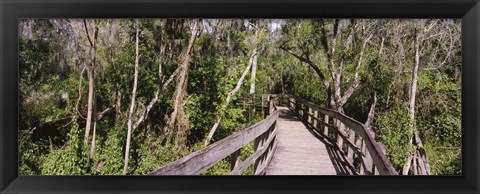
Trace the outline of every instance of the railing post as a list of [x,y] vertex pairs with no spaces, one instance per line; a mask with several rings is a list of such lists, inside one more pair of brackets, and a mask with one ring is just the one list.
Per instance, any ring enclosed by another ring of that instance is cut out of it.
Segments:
[[317,128],[318,122],[319,121],[317,121],[319,117],[318,116],[318,110],[316,109],[315,108],[314,113],[313,125],[315,129],[319,129]]
[[[350,163],[353,163],[353,157],[354,153],[353,149],[350,146],[348,147],[347,158]],[[355,132],[351,129],[349,129],[349,136],[348,140],[355,145]]]
[[366,169],[363,169],[367,175],[372,175],[373,173],[373,161],[370,152],[368,151],[366,143],[367,139],[364,138],[362,141],[362,153],[364,154],[364,158],[363,158],[365,163]]
[[299,112],[296,112],[297,110],[298,103],[296,99],[292,97],[292,104],[291,102],[292,107],[291,105],[293,111],[297,113]]
[[269,106],[269,115],[273,113],[272,112],[274,111],[274,104],[272,100],[271,99]]
[[256,159],[254,163],[254,174],[257,175],[262,173],[268,163],[267,159],[270,154],[270,146],[272,146],[274,142],[274,141],[267,145],[267,141],[272,134],[276,128],[276,120],[268,129],[266,132],[257,137],[254,141],[254,153],[256,153],[261,148],[266,146],[266,148],[265,152]]
[[302,106],[301,110],[302,108],[302,112],[303,120],[307,122],[308,122],[309,110],[308,106],[303,102],[302,101]]
[[356,153],[354,154],[354,158],[359,158],[361,163],[358,170],[360,175],[364,175],[364,170],[363,165],[365,165],[363,158],[363,156],[362,154],[364,153],[362,149],[362,145],[363,139],[361,135],[359,135],[355,142],[355,146],[359,149],[360,153]]
[[292,97],[288,97],[288,102],[290,109],[291,107],[293,111],[294,109],[294,99]]
[[230,163],[231,167],[231,170],[235,169],[235,167],[237,167],[239,165],[241,157],[240,158],[241,154],[241,149],[238,149],[238,150],[232,153],[230,157],[231,157]]
[[307,123],[312,124],[312,117],[311,116],[312,112],[312,108],[308,105],[306,105],[308,111],[307,112]]
[[269,162],[268,160],[269,156],[271,153],[271,149],[273,146],[274,141],[272,141],[268,144],[266,144],[268,140],[273,133],[276,128],[276,120],[269,128],[265,134],[264,139],[264,143],[263,141],[262,146],[266,146],[266,150],[265,151],[260,158],[261,158],[261,163],[259,164],[260,168],[258,168],[257,167],[257,171],[255,171],[255,174],[262,174],[263,172],[262,170],[265,170]]
[[[372,142],[372,143],[377,145],[380,149],[383,154],[385,155],[386,152],[385,147],[384,145],[378,142]],[[378,170],[378,167],[375,165],[371,165],[373,166],[372,169],[372,173],[376,175],[380,174]],[[414,161],[414,165],[416,165],[415,160]]]
[[[379,142],[376,142],[376,143],[380,148],[382,154],[385,155],[386,153],[386,149],[385,145]],[[377,173],[380,174],[378,170],[378,167],[376,167]]]
[[342,133],[343,135],[344,127],[343,123],[340,120],[336,119],[335,118],[336,124],[338,131],[339,134],[337,134],[337,146],[341,149],[339,150],[343,151],[343,138],[341,136]]
[[262,94],[261,97],[261,109],[264,110],[264,94]]
[[297,114],[300,114],[300,101],[299,103],[298,99],[295,98],[295,110]]
[[[269,146],[269,149],[267,151],[267,158],[266,165],[268,165],[269,164],[274,151],[276,147],[276,140],[277,142],[276,135],[271,142]],[[277,125],[275,120],[273,127],[273,129],[270,135],[272,135],[277,129]]]
[[[258,151],[258,149],[262,148],[263,147],[265,143],[268,138],[269,132],[269,130],[266,130],[268,131],[264,133],[257,137],[254,141],[254,153]],[[262,169],[263,163],[263,156],[261,156],[257,158],[254,163],[254,174],[257,174],[259,171],[259,169]]]
[[324,129],[324,136],[325,134],[328,138],[328,128],[329,120],[329,116],[325,114],[324,117],[324,124],[325,122]]
[[[260,144],[261,134],[260,136],[254,139],[254,152],[255,154],[258,150],[260,146]],[[259,162],[258,158],[257,158],[254,163],[254,170],[253,168],[254,173],[256,172],[259,164]]]

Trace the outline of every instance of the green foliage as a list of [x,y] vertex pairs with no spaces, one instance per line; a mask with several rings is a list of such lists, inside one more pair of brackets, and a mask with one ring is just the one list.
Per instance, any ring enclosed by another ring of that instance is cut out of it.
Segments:
[[201,174],[204,175],[228,175],[230,171],[230,162],[229,157],[220,161],[210,168]]
[[462,175],[462,156],[461,147],[446,147],[434,146],[426,143],[425,147],[429,162],[431,173],[437,175]]
[[418,116],[421,118],[418,126],[426,135],[430,136],[429,141],[442,146],[452,146],[461,147],[461,119],[461,89],[460,85],[450,78],[445,75],[440,75],[421,73],[419,82],[420,90],[418,100],[419,107],[418,110]]
[[136,167],[134,165],[130,168],[135,169],[132,174],[138,174],[142,175],[152,171],[159,167],[172,162],[178,159],[187,154],[181,147],[174,145],[163,145],[156,143],[154,136],[148,136],[146,142],[142,143],[136,152],[138,152],[138,163]]
[[405,163],[408,155],[412,150],[409,141],[413,134],[413,133],[409,128],[408,112],[406,108],[398,107],[383,113],[377,117],[375,124],[377,130],[376,133],[376,138],[386,146],[386,154],[396,169],[401,169]]
[[26,131],[20,131],[19,138],[19,174],[26,175],[35,175],[39,173],[39,168],[43,161],[38,159],[42,157],[41,153],[44,152],[42,149],[48,149],[48,142],[33,142]]
[[50,147],[51,151],[46,157],[41,167],[41,174],[46,175],[80,175],[86,173],[85,169],[87,164],[87,154],[85,145],[81,139],[81,135],[78,124],[75,124],[75,119],[68,134],[67,142],[64,148],[56,148]]
[[462,170],[461,139],[461,89],[460,84],[453,79],[444,74],[421,73],[419,77],[419,84],[420,90],[418,98],[418,115],[417,124],[418,128],[424,137],[429,137],[425,139],[425,145],[431,170],[433,174],[451,175],[460,175]]
[[96,146],[96,153],[95,161],[96,159],[95,173],[101,175],[119,175],[122,173],[124,148],[125,142],[124,138],[125,132],[124,128],[119,128],[115,127],[107,133],[106,137],[104,141],[98,140],[96,141],[100,142],[98,146]]
[[[92,63],[89,43],[81,20],[58,21],[33,19],[29,25],[22,20],[21,25],[31,29],[23,31],[19,41],[19,173],[23,175],[66,174],[117,175],[122,173],[126,139],[126,126],[133,85],[135,56],[135,20],[87,20],[91,32],[95,25],[99,28],[95,75],[95,100],[97,114],[111,107],[97,123],[95,153],[92,159],[88,161],[89,146],[83,142],[88,90],[87,68],[80,76],[83,67]],[[186,130],[188,141],[184,146],[166,136],[170,130],[165,126],[173,109],[173,96],[179,75],[159,94],[158,99],[145,119],[132,134],[128,174],[144,174],[202,148],[204,139],[220,115],[222,120],[211,141],[217,141],[262,120],[268,112],[249,104],[250,71],[229,104],[225,102],[228,94],[235,86],[247,66],[253,46],[257,45],[258,55],[255,93],[287,93],[296,95],[323,106],[328,106],[326,82],[333,88],[332,75],[322,39],[322,26],[320,20],[282,20],[276,21],[283,26],[280,31],[271,31],[271,20],[199,20],[201,29],[195,41],[188,70],[184,107],[190,128]],[[368,20],[356,20],[356,28],[347,20],[341,20],[335,50],[332,54],[333,68],[338,68],[341,61],[344,65],[340,82],[342,96],[354,79],[360,50],[371,24],[375,32],[365,49],[359,69],[360,84],[343,107],[346,114],[361,122],[366,120],[375,93],[377,97],[374,122],[377,140],[386,145],[387,156],[397,169],[402,169],[408,154],[412,149],[408,142],[413,133],[408,124],[408,104],[414,55],[415,22],[386,20],[381,22]],[[444,42],[439,36],[430,36],[423,46],[418,81],[415,114],[415,130],[419,132],[429,158],[432,174],[449,175],[461,173],[461,59],[459,43]],[[192,20],[184,19],[170,19],[164,20],[140,19],[138,83],[133,121],[137,120],[144,112],[157,91],[182,63],[189,38]],[[230,158],[226,157],[203,174],[210,175],[227,174],[230,170]],[[301,57],[312,61],[325,77],[322,81],[311,65],[278,48],[281,45]],[[325,27],[328,48],[333,46],[333,19],[325,19]],[[243,161],[253,153],[253,142],[241,150]],[[437,48],[453,48],[451,55],[443,50],[433,51]],[[460,24],[446,26],[452,33]],[[253,167],[249,167],[243,174],[253,175]],[[442,60],[448,56],[454,56],[440,64],[433,59]],[[449,22],[441,19],[438,24]],[[68,26],[64,30],[57,26]]]
[[367,63],[367,66],[360,76],[361,76],[361,84],[359,87],[358,92],[355,92],[352,96],[349,103],[345,104],[345,110],[347,114],[360,121],[365,123],[372,104],[374,100],[374,96],[376,93],[377,100],[376,109],[377,113],[390,108],[391,104],[389,104],[390,96],[391,91],[395,76],[392,72],[388,71],[388,67],[385,66],[379,63],[378,59],[373,59]]
[[[201,174],[204,175],[227,175],[230,173],[231,169],[231,165],[230,160],[231,162],[231,157],[229,156],[222,160],[221,160],[210,168]],[[249,142],[246,146],[242,148],[240,152],[241,154],[240,159],[241,157],[241,161],[244,161],[253,154],[254,150],[253,149],[253,142]],[[243,175],[254,175],[253,168],[253,164],[247,168],[242,174]]]
[[[222,130],[222,132],[216,133],[221,137],[225,137],[238,129],[242,126],[243,126],[242,123],[245,123],[244,112],[244,110],[240,108],[231,108],[227,109],[224,117],[220,125],[220,127]],[[223,138],[218,138],[221,139]]]

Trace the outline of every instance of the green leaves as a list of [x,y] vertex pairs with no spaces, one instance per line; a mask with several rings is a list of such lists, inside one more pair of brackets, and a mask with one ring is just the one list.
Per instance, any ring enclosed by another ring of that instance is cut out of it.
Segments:
[[76,119],[74,119],[68,136],[67,142],[64,148],[56,148],[49,153],[44,160],[45,161],[41,166],[41,175],[81,175],[86,173],[87,157],[86,147],[83,143],[80,132],[78,124],[75,123]]
[[[135,56],[135,35],[134,20],[95,20],[90,27],[97,23],[99,30],[95,77],[96,113],[112,107],[97,123],[96,151],[92,161],[86,161],[88,149],[83,142],[84,117],[87,111],[88,79],[85,72],[80,86],[80,73],[85,65],[90,65],[89,45],[82,22],[78,29],[73,19],[63,23],[67,28],[63,34],[55,33],[59,29],[48,20],[32,20],[31,35],[22,35],[19,41],[19,69],[20,129],[19,134],[20,174],[81,174],[112,175],[121,174],[126,133],[126,116],[131,97]],[[200,32],[195,41],[188,73],[184,108],[189,126],[186,145],[179,145],[173,137],[171,141],[164,139],[171,130],[164,127],[172,110],[176,78],[159,94],[158,99],[141,125],[133,133],[129,174],[143,174],[189,153],[202,147],[201,143],[220,115],[224,116],[213,140],[219,140],[264,118],[265,112],[248,101],[250,80],[249,72],[239,91],[228,106],[225,102],[227,95],[235,86],[247,64],[254,45],[258,46],[258,57],[255,93],[287,93],[294,94],[317,104],[327,106],[328,92],[325,83],[332,89],[334,84],[322,38],[322,26],[318,20],[216,20],[200,20]],[[374,125],[378,140],[387,146],[387,155],[398,170],[403,166],[407,155],[413,148],[408,145],[412,132],[408,125],[408,105],[411,81],[411,72],[415,57],[413,40],[415,39],[414,20],[355,20],[355,26],[348,20],[342,20],[339,25],[336,47],[332,57],[334,68],[344,64],[340,78],[340,96],[345,93],[354,79],[360,51],[366,35],[374,34],[365,48],[358,74],[361,82],[343,108],[348,115],[361,122],[365,121],[376,93],[377,101]],[[430,35],[423,46],[419,71],[415,113],[416,129],[421,135],[434,174],[459,174],[461,167],[461,153],[457,151],[461,144],[461,49],[455,36],[445,38],[443,34],[454,34],[461,26],[450,23],[444,27],[449,32]],[[164,20],[140,19],[140,55],[136,110],[134,116],[141,115],[157,91],[179,66],[190,34],[191,19],[168,19]],[[326,42],[330,49],[333,44],[333,20],[325,19]],[[225,160],[213,167],[207,174],[228,174],[229,163]],[[310,60],[325,75],[325,80],[321,80],[310,64],[293,56],[285,50],[289,50],[302,58]],[[242,151],[242,158],[251,153],[251,146]],[[272,25],[281,25],[281,30],[274,31]],[[72,121],[67,119],[54,123],[61,118],[77,118]],[[279,49],[280,44],[289,49]]]
[[386,112],[383,112],[377,116],[375,124],[376,134],[378,141],[383,143],[386,147],[386,154],[396,169],[401,169],[405,163],[408,155],[411,148],[409,141],[412,136],[413,132],[409,130],[408,109],[405,107],[396,107]]

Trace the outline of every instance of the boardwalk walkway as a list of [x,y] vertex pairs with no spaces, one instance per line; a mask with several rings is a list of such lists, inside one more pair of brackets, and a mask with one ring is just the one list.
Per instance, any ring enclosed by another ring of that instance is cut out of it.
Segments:
[[[371,175],[375,174],[384,175],[398,175],[391,163],[385,155],[385,146],[374,139],[372,129],[366,127],[361,123],[341,113],[328,109],[320,107],[312,103],[293,95],[284,94],[280,95],[270,95],[266,98],[262,97],[262,104],[269,104],[269,115],[264,119],[251,126],[236,132],[180,159],[149,172],[148,175],[197,175],[201,174],[221,161],[228,160],[230,164],[229,175],[242,175],[249,167],[253,167],[255,175]],[[242,151],[250,142],[254,142],[254,151],[245,158]],[[263,102],[263,99],[268,99],[267,103]]]
[[338,175],[349,174],[350,170],[345,167],[343,158],[339,154],[338,150],[332,145],[314,132],[308,129],[293,112],[286,107],[278,107],[280,114],[277,121],[278,131],[277,137],[278,143],[277,148],[269,165],[266,171],[266,175]]

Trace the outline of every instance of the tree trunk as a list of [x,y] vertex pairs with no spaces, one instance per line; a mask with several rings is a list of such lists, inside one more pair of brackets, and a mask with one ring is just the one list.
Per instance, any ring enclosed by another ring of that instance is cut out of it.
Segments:
[[196,37],[197,31],[197,24],[194,20],[193,24],[193,27],[187,48],[184,54],[183,63],[182,61],[180,72],[176,89],[174,96],[175,98],[173,109],[174,109],[172,113],[171,114],[170,119],[167,125],[169,129],[173,128],[177,118],[179,111],[179,106],[183,105],[182,101],[183,103],[184,94],[186,86],[188,70],[188,65],[190,61],[190,53],[193,47],[193,44]]
[[[419,135],[416,129],[415,112],[415,103],[417,87],[418,77],[418,71],[420,63],[420,45],[423,41],[425,34],[418,34],[418,31],[414,41],[415,57],[415,61],[414,66],[412,72],[412,79],[410,95],[409,108],[409,127],[411,132],[412,140],[411,144],[416,146],[415,157],[420,157],[418,166],[425,167],[420,171],[422,175],[426,174],[430,174],[428,160]],[[417,175],[418,173],[416,166],[414,166],[414,174]],[[414,160],[414,165],[416,164]]]
[[249,63],[242,75],[238,81],[236,86],[232,91],[228,93],[225,103],[222,107],[220,115],[217,118],[217,120],[211,129],[204,143],[205,146],[209,144],[209,143],[220,123],[222,119],[226,108],[230,102],[232,98],[239,90],[245,78],[253,64],[254,59],[257,54],[256,48],[254,48],[254,49],[251,56],[250,55]]
[[137,18],[136,23],[136,41],[135,45],[136,49],[135,53],[136,57],[135,58],[134,77],[134,81],[133,85],[131,101],[128,118],[127,129],[127,136],[125,152],[124,163],[123,171],[123,175],[126,175],[128,166],[129,158],[130,145],[132,128],[132,118],[135,106],[136,101],[135,101],[137,85],[138,76],[139,56],[139,21]]
[[96,56],[96,45],[98,33],[98,27],[96,26],[94,30],[94,35],[93,39],[90,37],[88,28],[86,22],[86,20],[83,20],[84,26],[90,46],[91,64],[89,68],[87,68],[88,72],[89,82],[88,105],[86,125],[84,140],[84,144],[88,144],[88,140],[90,131],[93,125],[96,121],[94,112],[95,112],[94,108],[95,98],[94,92],[95,88],[95,78]]
[[[254,55],[254,57],[252,63],[252,70],[251,81],[250,90],[249,94],[254,94],[255,92],[255,83],[256,79],[257,61],[257,55]],[[255,48],[253,49],[256,49],[256,45],[258,37],[258,28],[255,32],[254,45]]]
[[81,118],[86,119],[82,114],[78,108],[81,100],[83,91],[82,88],[83,75],[86,69],[86,66],[84,66],[80,74],[79,80],[78,97],[76,102],[75,109],[78,114]]
[[88,104],[87,116],[85,133],[84,142],[86,144],[88,144],[89,136],[90,131],[95,119],[93,118],[95,117],[94,110],[94,96],[95,82],[94,67],[92,66],[88,72],[89,82]]
[[412,79],[410,95],[409,106],[409,120],[410,118],[409,126],[411,130],[413,130],[415,126],[415,102],[417,86],[417,77],[420,60],[419,45],[419,36],[417,33],[414,44],[415,50],[415,61],[414,66],[412,72]]
[[[96,107],[95,100],[96,102],[95,91],[95,75],[97,47],[97,39],[99,30],[97,21],[93,23],[95,23],[93,38],[90,36],[86,20],[83,20],[84,27],[87,37],[87,39],[90,45],[90,51],[89,51],[91,59],[91,65],[87,68],[88,72],[89,82],[89,89],[87,107],[88,107],[84,140],[84,144],[88,146],[89,134],[91,129],[96,127]],[[92,139],[92,144],[90,148],[90,153],[88,156],[88,166],[87,172],[90,168],[90,162],[92,161],[94,153],[95,141],[96,132],[94,131]]]
[[[342,94],[342,77],[344,72],[345,60],[345,55],[344,50],[351,46],[352,41],[348,41],[349,38],[354,37],[356,23],[352,19],[349,25],[350,30],[347,33],[342,45],[340,47],[340,51],[336,51],[337,46],[336,46],[342,37],[337,33],[341,33],[345,30],[339,29],[341,21],[339,19],[335,19],[333,23],[331,37],[331,45],[328,40],[330,35],[327,31],[327,27],[325,22],[322,18],[319,22],[321,29],[320,36],[316,39],[323,49],[323,51],[327,59],[327,64],[330,75],[330,81],[324,74],[317,64],[311,61],[309,56],[311,51],[307,48],[304,48],[300,46],[296,47],[302,51],[301,55],[294,53],[291,49],[286,47],[284,42],[279,48],[292,55],[299,60],[308,64],[319,76],[324,85],[327,92],[327,103],[329,108],[337,111],[343,113],[343,107],[344,105],[358,87],[360,83],[359,70],[363,61],[363,54],[366,47],[373,35],[373,31],[364,24],[362,30],[368,32],[364,35],[367,35],[362,44],[359,56],[356,61],[354,79]],[[336,52],[340,52],[341,56],[339,59],[335,58]],[[331,81],[333,83],[333,87],[329,85]]]
[[252,66],[251,84],[250,87],[250,94],[254,94],[255,92],[255,81],[256,77],[257,61],[257,55],[255,55],[253,59]]
[[96,122],[94,122],[93,125],[93,129],[92,140],[90,149],[90,153],[89,158],[92,159],[93,159],[95,153],[95,149],[96,135]]
[[175,72],[170,75],[169,79],[165,82],[164,81],[163,73],[162,68],[162,58],[164,57],[164,53],[166,45],[162,43],[161,47],[160,52],[157,63],[159,64],[158,70],[159,80],[160,84],[163,83],[163,85],[160,85],[156,92],[154,96],[150,101],[142,115],[139,117],[133,125],[134,130],[147,118],[150,111],[158,100],[160,93],[164,91],[176,75],[178,72],[178,67]]

